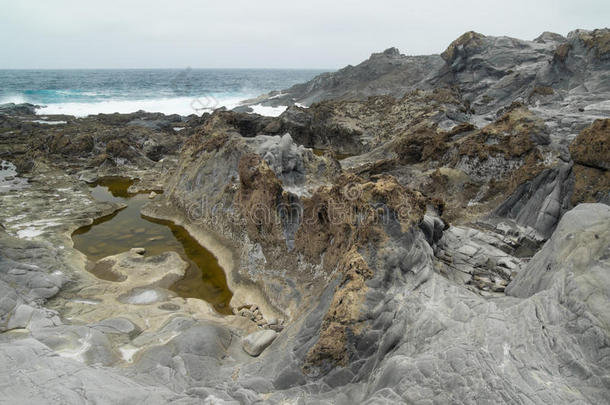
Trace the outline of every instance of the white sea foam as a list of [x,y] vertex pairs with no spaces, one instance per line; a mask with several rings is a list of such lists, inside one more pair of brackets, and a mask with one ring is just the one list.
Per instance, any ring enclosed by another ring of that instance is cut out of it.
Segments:
[[42,124],[53,125],[67,124],[67,121],[54,121],[36,120],[30,120],[32,121],[27,121],[30,122]]
[[282,114],[287,108],[286,106],[270,107],[272,106],[265,106],[258,104],[256,105],[249,106],[252,108],[253,112],[254,113],[266,116],[276,117]]
[[141,110],[149,112],[158,112],[166,114],[177,114],[184,115],[197,114],[199,115],[206,111],[204,103],[198,103],[195,98],[180,97],[178,98],[150,99],[134,100],[112,100],[92,102],[73,102],[49,104],[38,110],[38,114],[65,114],[80,117],[102,113],[106,114],[119,113],[132,113]]
[[15,94],[17,95],[13,95],[2,98],[0,98],[0,105],[8,103],[20,104],[28,102],[24,95],[20,94]]
[[[178,114],[184,116],[193,114],[200,115],[218,108],[224,107],[230,110],[240,105],[243,100],[249,97],[245,95],[238,97],[214,97],[210,96],[192,97],[182,97],[130,100],[111,100],[91,102],[72,102],[48,104],[37,110],[37,114],[42,115],[64,114],[79,117],[83,117],[102,113],[106,114],[119,113],[131,113],[141,110],[148,112],[158,112],[166,114]],[[278,116],[285,111],[286,106],[275,107],[255,105],[251,107],[254,113],[269,116]]]
[[[43,106],[36,111],[40,116],[62,114],[83,117],[96,114],[131,113],[141,110],[148,112],[158,112],[166,114],[178,114],[184,116],[193,114],[200,115],[218,108],[224,107],[229,110],[241,105],[243,100],[253,98],[257,94],[242,94],[235,96],[211,95],[204,95],[197,97],[170,97],[154,99],[135,99],[131,100],[113,99],[100,101],[51,103]],[[269,116],[278,116],[286,110],[287,106],[274,107],[258,105],[252,105],[253,113]],[[9,103],[17,104],[31,102],[22,95],[11,95],[0,100],[0,104]],[[47,121],[37,120],[32,122],[51,125],[65,123],[62,121]],[[96,93],[79,93],[83,95],[93,95]],[[70,92],[63,92],[70,95]]]
[[166,114],[177,114],[185,116],[193,114],[201,115],[205,112],[209,112],[217,108],[224,107],[231,109],[239,105],[245,97],[236,97],[218,98],[210,96],[203,96],[199,97],[181,97],[150,99],[128,100],[111,100],[91,102],[72,102],[48,104],[37,111],[39,115],[63,114],[81,117],[102,113],[106,114],[117,113],[132,113],[141,110],[149,112],[158,112]]

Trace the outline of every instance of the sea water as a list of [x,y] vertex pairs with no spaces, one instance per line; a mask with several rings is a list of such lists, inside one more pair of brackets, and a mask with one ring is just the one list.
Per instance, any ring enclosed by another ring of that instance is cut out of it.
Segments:
[[[239,105],[241,101],[275,90],[285,89],[295,84],[305,82],[324,71],[320,70],[274,69],[186,69],[173,69],[37,70],[0,70],[0,103],[29,103],[42,106],[37,112],[42,115],[49,114],[62,114],[84,116],[101,113],[130,113],[140,110],[183,115],[198,114],[222,107],[230,109]],[[255,106],[253,111],[266,115],[279,115],[285,108]]]

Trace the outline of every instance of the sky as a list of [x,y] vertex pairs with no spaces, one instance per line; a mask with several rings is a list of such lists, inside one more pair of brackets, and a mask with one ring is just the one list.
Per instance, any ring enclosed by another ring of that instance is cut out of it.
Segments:
[[312,68],[333,69],[362,61],[372,53],[394,46],[409,55],[441,53],[456,37],[471,29],[486,35],[505,35],[522,39],[533,39],[545,30],[565,34],[576,28],[592,29],[610,26],[610,0],[459,0],[370,0],[366,1],[322,0],[291,1],[287,0],[103,0],[0,0],[0,69],[43,68],[209,68]]

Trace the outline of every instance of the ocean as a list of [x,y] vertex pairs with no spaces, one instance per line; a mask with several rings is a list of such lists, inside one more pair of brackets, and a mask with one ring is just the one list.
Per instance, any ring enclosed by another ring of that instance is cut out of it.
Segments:
[[[38,114],[64,114],[80,116],[102,113],[128,113],[140,110],[182,115],[199,114],[221,107],[234,108],[243,100],[274,90],[280,90],[309,80],[324,70],[270,69],[187,69],[59,70],[0,70],[0,103],[29,103],[44,106],[38,110]],[[255,106],[253,111],[266,115],[279,115],[285,108]]]

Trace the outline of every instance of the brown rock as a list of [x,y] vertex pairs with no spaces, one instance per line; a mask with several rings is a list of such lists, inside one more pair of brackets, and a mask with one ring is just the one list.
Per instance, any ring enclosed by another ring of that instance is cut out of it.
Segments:
[[460,36],[459,38],[452,42],[449,46],[441,55],[441,56],[448,64],[452,64],[458,56],[459,49],[464,48],[470,48],[475,49],[481,46],[483,40],[486,36],[473,31],[469,31]]
[[106,146],[106,154],[107,154],[113,157],[118,157],[127,159],[132,158],[136,155],[135,151],[133,150],[127,142],[121,139],[115,139],[108,142]]
[[599,202],[606,198],[610,190],[610,171],[606,170],[598,169],[577,164],[575,164],[572,170],[574,177],[574,187],[571,202],[572,206],[575,206],[581,203],[588,203]]
[[580,40],[584,43],[586,47],[594,51],[597,58],[600,58],[606,55],[610,54],[610,29],[597,29],[589,32],[584,31],[580,31],[578,35]]
[[601,119],[595,121],[591,126],[583,130],[572,143],[570,146],[570,151],[575,162],[582,165],[606,170],[610,170],[610,119]]

